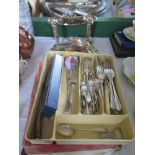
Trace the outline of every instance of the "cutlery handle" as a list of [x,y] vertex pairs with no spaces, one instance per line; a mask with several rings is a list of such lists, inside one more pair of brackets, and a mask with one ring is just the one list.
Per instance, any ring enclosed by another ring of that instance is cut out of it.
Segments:
[[82,128],[84,129],[77,128],[73,128],[76,130],[81,131],[85,131],[98,132],[107,133],[109,131],[105,128],[100,128],[88,129],[84,128],[86,129]]
[[114,111],[116,111],[116,107],[114,99],[114,92],[112,86],[112,79],[109,79],[109,90],[110,104],[110,108]]
[[120,101],[117,94],[113,81],[112,83],[112,87],[114,94],[114,99],[116,107],[116,108],[117,111],[121,111],[122,107],[122,104],[121,106]]
[[105,101],[105,109],[107,110],[105,110],[108,115],[110,115],[110,109],[109,98],[109,94],[107,86],[105,86],[105,89],[104,93],[105,99],[104,97]]
[[102,107],[103,105],[103,111],[102,111],[104,115],[106,111],[105,108],[104,100],[103,97],[104,99],[104,94],[102,93],[100,89],[99,90],[99,102],[100,100]]

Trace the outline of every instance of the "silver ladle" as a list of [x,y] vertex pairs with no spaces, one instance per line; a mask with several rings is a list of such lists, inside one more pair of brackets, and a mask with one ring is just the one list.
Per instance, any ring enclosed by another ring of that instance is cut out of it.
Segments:
[[57,132],[63,136],[70,137],[74,135],[76,131],[85,131],[98,132],[104,134],[102,133],[106,133],[109,131],[107,129],[103,128],[96,128],[92,129],[86,128],[80,128],[72,127],[71,125],[67,124],[60,124],[62,125],[58,125],[57,128]]

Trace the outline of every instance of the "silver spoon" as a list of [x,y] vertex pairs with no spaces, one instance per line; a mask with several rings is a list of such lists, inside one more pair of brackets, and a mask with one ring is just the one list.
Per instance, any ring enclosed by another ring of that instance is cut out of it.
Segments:
[[71,99],[73,94],[72,95],[73,91],[73,87],[75,87],[77,85],[78,81],[78,74],[76,69],[77,69],[79,65],[79,61],[78,57],[74,56],[70,56],[72,57],[67,57],[65,60],[65,66],[67,70],[66,71],[67,88],[67,95],[65,107],[64,112],[67,114],[71,113],[71,107],[72,103]]
[[76,131],[89,131],[93,132],[106,133],[108,132],[108,130],[104,128],[96,128],[92,129],[84,128],[77,128],[70,126],[72,125],[66,124],[60,124],[62,125],[58,125],[57,128],[57,132],[62,135],[68,137],[70,137],[74,135]]

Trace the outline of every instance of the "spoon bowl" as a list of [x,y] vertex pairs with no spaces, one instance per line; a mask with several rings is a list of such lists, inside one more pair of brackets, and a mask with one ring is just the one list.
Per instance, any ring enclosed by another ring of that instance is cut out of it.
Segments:
[[67,124],[64,125],[63,123],[61,126],[60,124],[57,128],[57,132],[62,135],[66,137],[69,137],[74,135],[75,133],[75,129],[70,126],[71,125],[65,125]]

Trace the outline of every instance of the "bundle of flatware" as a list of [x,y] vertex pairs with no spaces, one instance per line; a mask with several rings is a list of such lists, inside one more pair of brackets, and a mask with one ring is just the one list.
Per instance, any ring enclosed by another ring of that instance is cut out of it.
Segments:
[[109,95],[109,102],[110,108],[114,113],[115,111],[115,114],[119,113],[122,109],[122,105],[120,103],[119,97],[118,97],[115,86],[113,80],[114,80],[114,76],[115,76],[114,72],[111,66],[109,61],[98,61],[98,65],[96,67],[96,72],[97,78],[100,80],[101,84],[101,88],[103,84],[104,86],[108,87]]
[[113,70],[111,66],[109,61],[102,61],[98,60],[96,64],[96,66],[92,58],[86,58],[83,60],[82,67],[82,77],[83,75],[82,81],[80,86],[81,98],[81,112],[88,115],[91,114],[99,114],[101,109],[102,109],[103,109],[102,113],[111,114],[112,111],[114,114],[118,114],[120,113],[122,109],[122,105],[121,104],[113,81],[115,75]]
[[96,90],[94,79],[94,73],[93,69],[94,63],[93,59],[89,58],[85,57],[82,63],[82,71],[83,81],[82,81],[80,86],[81,98],[81,112],[88,115],[89,114],[93,114],[97,112],[98,112],[99,108],[98,101],[98,96]]

